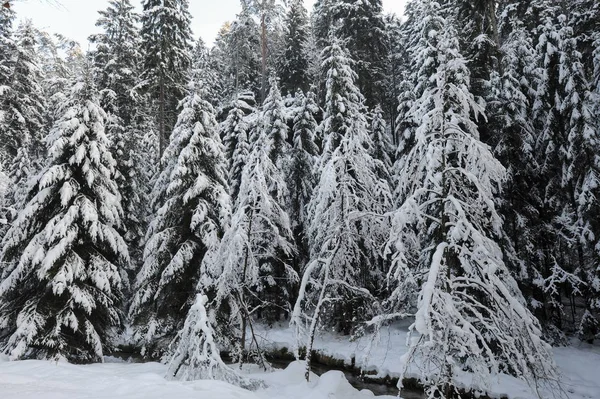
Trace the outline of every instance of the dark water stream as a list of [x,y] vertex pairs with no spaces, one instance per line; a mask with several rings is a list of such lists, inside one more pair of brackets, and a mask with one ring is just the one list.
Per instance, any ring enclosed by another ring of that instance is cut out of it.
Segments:
[[[329,371],[334,370],[342,371],[350,384],[355,388],[359,390],[366,389],[372,391],[376,396],[383,395],[397,396],[399,391],[395,384],[388,384],[377,382],[366,381],[354,372],[351,370],[324,365],[317,363],[312,363],[312,371],[319,376]],[[401,395],[402,399],[424,399],[425,396],[422,390],[414,389],[403,389]],[[270,359],[270,363],[275,367],[285,369],[291,362],[291,360],[274,359]]]
[[[334,370],[342,371],[349,382],[353,387],[359,390],[368,389],[378,396],[383,395],[397,396],[399,391],[395,383],[388,383],[366,381],[358,375],[355,371],[338,367],[334,367],[317,363],[313,363],[312,367],[312,371],[319,376],[329,371]],[[129,362],[138,363],[146,361],[138,354],[123,352],[113,352],[112,356]],[[403,389],[401,395],[402,399],[424,399],[425,396],[422,390],[416,389]],[[270,358],[269,361],[273,367],[283,369],[287,368],[293,360],[287,359],[276,359]],[[222,359],[229,363],[227,356]]]

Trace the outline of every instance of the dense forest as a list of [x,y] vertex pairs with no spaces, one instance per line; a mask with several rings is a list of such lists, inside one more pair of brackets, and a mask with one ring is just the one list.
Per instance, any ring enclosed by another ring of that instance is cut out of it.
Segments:
[[77,363],[98,362],[118,347],[135,348],[144,358],[170,360],[173,374],[188,378],[219,378],[244,386],[253,385],[222,362],[220,351],[239,361],[265,363],[265,355],[254,335],[254,326],[289,323],[301,338],[297,353],[310,359],[314,337],[321,330],[356,336],[402,319],[414,320],[410,330],[417,337],[408,354],[431,366],[424,382],[429,398],[453,398],[453,374],[464,369],[484,378],[501,373],[512,374],[533,384],[556,377],[550,346],[566,345],[573,338],[592,344],[600,335],[600,3],[594,0],[409,0],[404,17],[384,14],[381,0],[318,0],[310,14],[301,0],[241,0],[240,13],[222,27],[212,47],[193,39],[187,0],[144,0],[141,15],[129,0],[113,0],[99,15],[88,52],[67,38],[46,33],[25,20],[18,24],[13,8],[0,7],[0,345],[13,358],[65,359]]

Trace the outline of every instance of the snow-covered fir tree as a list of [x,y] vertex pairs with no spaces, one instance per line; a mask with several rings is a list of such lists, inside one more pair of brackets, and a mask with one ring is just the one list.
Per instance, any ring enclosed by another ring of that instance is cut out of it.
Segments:
[[140,81],[139,76],[142,58],[139,49],[141,42],[137,25],[139,18],[129,0],[111,0],[106,10],[99,11],[100,17],[95,25],[103,30],[91,38],[97,47],[94,53],[94,60],[96,67],[96,82],[103,95],[102,105],[109,115],[109,122],[107,126],[107,133],[111,141],[113,155],[117,163],[117,181],[121,194],[125,213],[123,223],[126,232],[125,237],[135,261],[139,260],[139,248],[145,231],[144,210],[141,199],[147,190],[145,186],[146,179],[142,179],[143,167],[147,165],[141,151],[142,133],[139,127],[139,114],[136,108],[145,106],[144,98],[136,93],[136,88]]
[[320,171],[319,181],[308,206],[308,236],[310,248],[310,259],[304,270],[298,298],[292,316],[292,323],[296,326],[298,339],[306,341],[307,380],[309,375],[313,341],[318,328],[323,325],[336,326],[337,330],[346,334],[350,332],[355,322],[373,316],[377,305],[375,296],[381,256],[381,244],[389,232],[387,220],[379,215],[388,211],[391,205],[391,193],[387,182],[378,176],[377,170],[382,167],[381,162],[372,158],[369,150],[373,145],[368,133],[368,123],[362,111],[364,99],[354,83],[356,76],[350,66],[350,60],[339,39],[333,38],[330,46],[324,50],[324,65],[327,69],[327,95],[324,125],[325,152]]
[[269,158],[269,140],[264,131],[254,145],[243,170],[239,194],[229,228],[225,232],[217,251],[209,252],[202,263],[202,277],[198,286],[199,291],[205,292],[212,301],[210,315],[212,320],[219,320],[219,336],[238,359],[248,353],[262,362],[262,357],[255,335],[251,340],[251,346],[246,348],[246,330],[253,331],[251,327],[255,317],[261,316],[266,320],[273,320],[289,311],[293,293],[291,289],[299,280],[297,273],[291,268],[290,261],[295,251],[289,217],[281,205],[286,195],[286,184],[281,173]]
[[463,370],[473,372],[484,390],[492,376],[502,373],[513,374],[535,386],[543,379],[553,379],[556,375],[549,345],[542,341],[539,323],[526,307],[515,281],[504,263],[498,241],[502,234],[502,221],[495,207],[494,200],[505,178],[505,170],[481,141],[473,115],[483,118],[482,109],[469,89],[469,72],[466,61],[460,54],[457,36],[453,26],[439,16],[437,3],[430,2],[424,10],[423,51],[432,54],[437,63],[436,70],[422,94],[416,101],[411,111],[418,124],[414,146],[408,154],[398,177],[401,207],[395,212],[389,246],[392,252],[393,265],[387,277],[397,284],[386,304],[391,305],[391,313],[414,312],[415,320],[409,331],[419,336],[411,341],[406,364],[417,361],[423,371],[422,379],[428,398],[453,398],[458,394],[454,377]]
[[142,78],[144,85],[156,103],[157,111],[157,122],[159,137],[159,149],[161,157],[168,144],[169,134],[175,123],[177,116],[177,106],[179,102],[185,95],[185,86],[191,64],[192,35],[190,27],[191,19],[188,8],[189,4],[188,0],[144,0],[141,21],[142,46],[144,57]]
[[565,289],[575,292],[580,289],[581,281],[574,273],[578,258],[570,242],[571,221],[575,212],[570,193],[563,186],[563,172],[567,167],[568,141],[567,122],[570,117],[562,105],[569,90],[565,86],[568,77],[562,74],[563,65],[570,56],[562,51],[566,31],[560,28],[566,17],[558,14],[556,8],[549,8],[544,14],[539,30],[540,34],[536,48],[536,54],[541,72],[537,84],[533,109],[533,120],[537,135],[534,149],[539,167],[537,189],[540,194],[540,201],[536,208],[538,213],[536,230],[539,236],[533,238],[539,255],[536,267],[538,274],[536,278],[539,292],[536,298],[541,304],[537,314],[545,328],[547,338],[555,343],[564,342],[563,324],[564,306],[561,300],[561,292]]
[[208,250],[217,245],[229,218],[231,209],[226,180],[226,172],[222,146],[218,133],[213,107],[204,99],[200,88],[191,83],[189,93],[182,103],[182,108],[168,146],[162,158],[163,169],[155,184],[152,194],[152,205],[154,212],[146,236],[146,242],[143,255],[143,265],[136,278],[130,314],[136,327],[136,338],[142,346],[144,355],[152,358],[161,355],[168,344],[182,327],[187,312],[195,298],[195,288],[200,276],[200,263]]
[[191,79],[199,82],[203,85],[207,98],[213,106],[217,106],[222,102],[224,94],[223,80],[218,69],[216,58],[200,37],[196,42],[192,52],[191,63]]
[[386,37],[382,1],[378,0],[361,1],[347,0],[321,0],[316,2],[313,14],[315,33],[322,46],[328,44],[329,34],[334,32],[337,37],[344,40],[350,56],[355,62],[354,68],[357,74],[356,84],[366,98],[366,105],[372,107],[381,102],[383,78],[387,56]]
[[261,53],[260,42],[260,31],[248,7],[243,5],[242,10],[224,33],[224,37],[222,41],[217,40],[217,46],[219,47],[222,66],[227,70],[227,77],[231,80],[227,85],[230,89],[229,95],[239,92],[244,88],[251,90],[254,94],[256,98],[260,98],[260,57]]
[[225,156],[228,162],[228,179],[231,196],[234,202],[238,195],[239,189],[241,182],[242,171],[250,151],[249,137],[252,127],[255,123],[251,119],[255,118],[255,101],[254,94],[250,91],[237,93],[235,97],[231,102],[229,111],[225,120],[219,126],[220,133],[225,147]]
[[118,232],[123,214],[120,194],[114,180],[115,162],[109,151],[104,129],[106,114],[99,106],[98,95],[89,73],[72,87],[64,115],[54,126],[47,139],[50,161],[37,177],[28,195],[28,202],[3,239],[0,257],[4,265],[0,287],[0,328],[6,338],[3,349],[14,358],[61,358],[76,362],[102,362],[105,351],[111,349],[111,331],[121,326],[123,320],[119,308],[122,298],[121,270],[127,266],[129,259],[127,245]]
[[272,76],[269,81],[270,85],[268,94],[264,102],[257,128],[262,130],[267,137],[270,146],[269,155],[273,163],[281,168],[281,163],[289,151],[290,147],[288,140],[288,130],[285,106],[281,94],[276,76]]
[[170,359],[167,374],[167,378],[189,381],[201,379],[206,380],[220,380],[246,388],[256,388],[259,384],[241,376],[237,371],[225,364],[221,357],[214,329],[206,308],[209,306],[207,295],[197,294],[195,301],[189,311],[182,329],[175,340],[176,348]]
[[27,21],[20,25],[15,34],[15,49],[10,64],[10,74],[9,79],[2,91],[3,93],[0,108],[2,115],[0,122],[1,139],[0,150],[8,162],[12,161],[20,148],[27,148],[33,161],[39,161],[44,157],[44,149],[41,143],[45,133],[45,121],[44,117],[46,105],[42,85],[42,74],[36,50],[36,33],[31,22]]
[[12,36],[13,32],[13,25],[15,17],[14,11],[9,8],[1,7],[0,10],[0,95],[5,92],[11,73],[11,60],[15,50],[14,44],[14,40]]
[[307,44],[309,32],[309,21],[307,11],[302,0],[293,0],[290,5],[286,16],[285,49],[284,55],[279,67],[279,75],[281,78],[281,89],[284,94],[293,94],[300,90],[306,92],[309,87]]
[[319,110],[315,100],[315,95],[310,91],[306,96],[299,91],[296,95],[297,107],[294,111],[293,128],[293,144],[289,154],[288,168],[289,174],[288,184],[289,194],[289,203],[288,207],[298,253],[295,260],[297,270],[307,262],[309,253],[307,232],[308,222],[306,208],[311,198],[316,181],[315,177],[316,173],[315,168],[318,159],[319,149],[315,143],[316,130],[318,126],[315,117]]
[[392,158],[393,152],[391,140],[381,107],[377,105],[370,116],[370,135],[373,146],[371,150],[371,156],[382,163],[382,168],[378,171],[380,178],[390,181],[390,175],[392,167]]
[[599,126],[594,108],[598,101],[598,94],[592,92],[586,74],[580,53],[577,48],[577,41],[570,26],[563,26],[560,33],[562,38],[560,52],[559,80],[563,99],[560,105],[560,112],[565,123],[566,147],[567,154],[562,173],[561,187],[567,191],[571,214],[567,220],[567,224],[563,229],[573,241],[571,256],[578,258],[573,268],[585,285],[582,289],[586,307],[586,315],[582,318],[579,330],[585,336],[590,337],[600,333],[599,321],[594,319],[592,308],[596,308],[595,303],[600,297],[599,277],[600,273],[594,261],[598,253],[597,248],[600,236],[600,226],[596,220],[600,210],[600,176],[598,172],[600,147]]

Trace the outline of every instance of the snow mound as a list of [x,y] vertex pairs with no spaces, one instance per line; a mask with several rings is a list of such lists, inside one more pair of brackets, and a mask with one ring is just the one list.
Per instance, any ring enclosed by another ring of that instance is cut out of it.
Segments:
[[359,391],[352,386],[347,380],[341,371],[329,371],[320,376],[320,377],[311,372],[309,383],[305,379],[305,363],[296,361],[290,364],[285,370],[277,371],[272,373],[259,375],[253,375],[254,378],[259,378],[267,382],[268,388],[257,392],[258,397],[265,399],[361,399],[376,397],[371,391],[365,390]]
[[310,383],[304,380],[305,367],[303,362],[294,362],[287,369],[263,374],[250,374],[251,377],[264,380],[269,387],[255,392],[251,392],[221,381],[203,380],[187,382],[169,381],[164,378],[167,366],[157,363],[110,363],[87,365],[75,365],[64,362],[56,362],[32,360],[20,361],[8,361],[8,357],[0,357],[0,399],[82,399],[162,399],[166,398],[189,399],[205,398],[210,399],[362,399],[375,397],[370,391],[358,391],[352,387],[341,372],[331,371],[319,377],[311,373]]

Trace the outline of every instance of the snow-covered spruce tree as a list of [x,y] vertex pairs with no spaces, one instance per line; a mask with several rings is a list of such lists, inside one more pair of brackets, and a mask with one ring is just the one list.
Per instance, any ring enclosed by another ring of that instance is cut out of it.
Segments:
[[221,64],[227,71],[232,80],[228,85],[232,90],[230,94],[240,92],[242,88],[250,89],[254,94],[256,98],[260,98],[260,56],[261,52],[260,43],[260,31],[247,5],[244,3],[241,11],[231,25],[229,30],[225,35],[225,40],[217,45],[222,44],[221,54],[223,58]]
[[306,51],[306,45],[308,40],[309,30],[309,25],[308,14],[302,0],[293,0],[290,5],[286,16],[285,27],[285,51],[283,55],[283,59],[280,63],[278,75],[281,77],[281,89],[284,94],[293,94],[300,90],[304,92],[308,90],[309,86],[308,65],[309,67]]
[[0,95],[4,96],[3,92],[5,89],[10,78],[11,72],[11,60],[14,53],[14,41],[12,36],[13,24],[15,18],[15,14],[13,10],[9,8],[1,7],[0,10]]
[[402,33],[402,23],[400,17],[394,14],[389,14],[384,17],[385,29],[386,47],[388,50],[383,82],[381,106],[387,117],[387,123],[390,129],[392,141],[393,145],[397,145],[395,134],[397,127],[396,121],[399,115],[398,109],[399,105],[400,85],[404,72],[404,67],[407,63],[406,56],[407,55],[406,48]]
[[536,209],[541,202],[541,196],[534,184],[537,168],[536,154],[534,154],[535,134],[531,116],[531,105],[533,101],[534,85],[537,78],[535,63],[535,52],[530,35],[526,30],[516,5],[505,5],[499,18],[499,29],[501,38],[500,57],[500,72],[492,83],[493,93],[488,114],[493,114],[493,119],[498,125],[494,129],[501,129],[503,133],[494,140],[493,153],[507,169],[507,175],[498,209],[504,221],[505,240],[501,244],[504,254],[505,263],[517,281],[531,309],[535,308],[539,303],[538,287],[534,282],[538,275],[539,256],[534,240],[537,234],[535,230],[538,217]]
[[599,320],[594,320],[594,308],[598,309],[596,302],[600,297],[600,284],[597,258],[600,239],[600,225],[597,219],[600,214],[600,177],[599,173],[600,161],[598,157],[600,150],[599,126],[594,108],[598,103],[598,94],[592,92],[586,77],[585,69],[577,45],[577,41],[570,26],[562,26],[560,34],[562,38],[560,52],[559,81],[561,85],[562,99],[560,110],[564,121],[567,146],[566,163],[563,167],[561,187],[567,191],[572,212],[567,224],[561,231],[567,231],[572,241],[573,252],[571,256],[577,257],[574,269],[585,284],[582,288],[584,300],[586,304],[586,315],[581,321],[579,329],[581,337],[587,340],[600,332]]
[[[263,360],[255,335],[250,338],[251,347],[245,351],[247,329],[251,331],[253,316],[268,312],[266,319],[289,311],[292,294],[289,288],[298,283],[299,277],[288,262],[295,253],[289,217],[281,205],[286,194],[286,184],[280,172],[269,158],[269,140],[263,132],[255,143],[244,167],[239,194],[229,228],[225,232],[218,249],[207,254],[202,265],[202,277],[198,286],[199,291],[205,292],[212,300],[209,312],[214,325],[219,331],[217,335],[225,347],[229,347],[238,358],[249,352],[259,362]],[[273,297],[266,297],[266,291]]]
[[[458,33],[461,46],[461,51],[467,60],[471,78],[471,91],[477,100],[487,109],[487,103],[491,102],[493,93],[491,82],[498,69],[498,28],[496,12],[498,2],[494,0],[481,0],[477,1],[463,0],[453,0],[457,26],[462,27]],[[481,140],[485,143],[495,143],[502,135],[501,125],[496,131],[496,124],[490,123],[495,115],[488,115],[489,121],[478,120],[478,128],[481,136]]]
[[555,378],[556,374],[549,345],[542,341],[539,323],[527,309],[516,283],[502,260],[502,253],[496,241],[502,234],[502,221],[495,208],[493,197],[497,195],[505,177],[505,169],[493,156],[489,148],[480,142],[476,123],[471,120],[473,114],[483,118],[482,110],[469,90],[469,71],[458,49],[458,42],[454,28],[435,13],[437,8],[434,2],[426,19],[427,28],[423,33],[430,45],[422,51],[432,51],[439,63],[429,85],[415,104],[412,111],[419,124],[416,134],[416,142],[399,173],[399,190],[403,203],[395,213],[389,246],[393,251],[393,266],[388,277],[397,283],[389,302],[403,305],[416,285],[419,291],[414,323],[410,329],[412,334],[419,334],[412,342],[405,361],[407,365],[414,361],[419,363],[428,398],[457,398],[454,376],[464,370],[473,373],[481,391],[499,373],[513,374],[536,386],[542,379]]
[[207,309],[209,305],[207,295],[197,294],[195,301],[188,313],[182,330],[178,334],[176,340],[176,348],[169,362],[167,378],[186,381],[197,380],[221,380],[234,385],[249,389],[256,388],[260,384],[241,376],[238,372],[224,363],[220,355],[220,351],[211,319],[208,314]]
[[365,105],[373,107],[381,102],[383,81],[388,52],[386,46],[385,27],[382,0],[357,1],[353,0],[323,0],[316,2],[313,17],[315,33],[322,48],[328,44],[330,32],[334,32],[336,36],[344,41],[350,56],[355,62],[353,66],[357,75],[356,84],[365,97]]
[[177,108],[179,101],[185,96],[185,85],[191,64],[190,52],[192,48],[192,35],[190,27],[191,19],[188,8],[189,0],[144,0],[141,21],[142,46],[144,57],[142,78],[145,86],[155,102],[157,107],[157,122],[159,137],[159,152],[161,157],[168,144],[169,133],[172,129],[177,118]]
[[[575,213],[572,199],[573,191],[569,192],[563,185],[563,171],[568,168],[567,156],[569,147],[567,127],[571,116],[563,106],[569,91],[565,84],[569,76],[561,74],[564,62],[572,56],[563,52],[563,41],[568,38],[561,26],[565,21],[565,15],[556,15],[557,11],[550,8],[542,19],[539,29],[540,34],[536,48],[536,54],[541,71],[533,105],[533,121],[537,134],[534,151],[539,167],[536,189],[540,193],[541,200],[536,209],[538,216],[535,230],[537,234],[533,242],[539,254],[537,269],[539,274],[536,278],[539,293],[537,299],[543,305],[535,312],[545,329],[546,338],[554,343],[565,342],[563,329],[564,307],[561,297],[562,292],[579,292],[581,280],[573,274],[578,265],[579,258],[572,244],[572,223]],[[583,101],[583,92],[575,94]]]
[[368,133],[368,124],[363,113],[363,98],[354,83],[356,76],[350,66],[350,61],[338,38],[332,38],[332,45],[324,50],[324,65],[327,70],[327,95],[324,128],[326,153],[321,167],[320,178],[308,206],[310,260],[305,269],[292,318],[299,340],[306,339],[307,380],[310,372],[312,344],[318,329],[321,325],[336,326],[339,332],[350,333],[356,322],[372,316],[377,305],[374,294],[383,272],[378,266],[382,255],[381,244],[388,235],[388,221],[380,215],[388,211],[391,205],[391,196],[388,183],[377,175],[377,170],[382,167],[381,162],[372,158],[369,150],[373,145]]
[[282,98],[277,79],[274,75],[269,80],[270,87],[269,92],[264,102],[260,116],[258,129],[261,129],[267,136],[270,148],[269,155],[272,161],[276,166],[281,167],[282,163],[290,148],[288,141],[288,132],[287,119],[285,113],[285,105]]
[[242,171],[250,151],[249,136],[252,124],[249,118],[257,111],[254,107],[255,102],[254,95],[251,91],[236,94],[230,105],[230,109],[225,120],[219,126],[219,131],[225,147],[225,156],[228,163],[228,179],[231,196],[234,202],[238,195],[239,189],[241,182]]
[[121,198],[114,180],[115,162],[110,153],[104,131],[106,115],[99,105],[98,96],[88,72],[82,81],[77,82],[72,88],[65,113],[52,129],[47,139],[50,159],[47,165],[37,177],[28,196],[28,202],[3,239],[0,259],[5,265],[0,286],[0,329],[6,334],[3,349],[14,358],[63,358],[73,362],[102,362],[103,353],[110,348],[110,329],[121,327],[122,319],[119,309],[121,301],[121,271],[129,262],[127,246],[118,232],[123,212],[120,203]]
[[17,154],[13,160],[8,175],[11,182],[11,187],[9,191],[10,195],[6,202],[6,206],[10,209],[12,215],[11,220],[15,219],[18,213],[23,207],[27,198],[28,189],[27,185],[30,178],[34,175],[32,165],[29,156],[29,146],[18,148]]
[[144,355],[153,358],[162,355],[167,345],[181,328],[188,310],[195,298],[195,288],[200,276],[200,264],[206,252],[217,244],[229,217],[231,209],[226,180],[226,173],[222,145],[219,138],[213,108],[202,96],[202,92],[191,83],[188,96],[182,101],[182,108],[168,146],[163,155],[163,169],[155,184],[152,194],[153,217],[146,234],[146,243],[143,255],[143,265],[136,278],[130,313],[136,329],[136,338],[140,344]]
[[380,106],[377,105],[370,116],[370,135],[373,146],[371,149],[371,156],[382,163],[382,168],[378,173],[380,178],[390,181],[390,175],[392,168],[392,160],[391,156],[393,152],[391,140],[384,117],[383,112]]
[[7,198],[8,188],[10,184],[10,180],[6,174],[4,170],[3,164],[0,159],[0,243],[3,238],[8,228],[9,210],[7,207]]
[[311,198],[316,181],[315,176],[315,166],[320,151],[315,143],[316,130],[318,126],[315,117],[319,109],[315,101],[315,96],[311,91],[305,96],[301,92],[297,92],[296,97],[299,106],[294,110],[293,129],[293,144],[289,154],[289,159],[287,167],[288,175],[289,203],[288,207],[292,230],[294,234],[294,238],[298,251],[297,255],[294,260],[296,271],[308,261],[309,253],[307,232],[308,222],[306,208]]
[[200,37],[196,42],[192,53],[191,66],[191,80],[201,82],[209,102],[216,107],[222,103],[224,90],[223,85],[223,80],[221,76],[222,72],[218,68],[215,57],[211,53],[211,51]]
[[140,16],[134,12],[134,7],[129,0],[111,0],[105,10],[99,12],[100,16],[95,25],[103,31],[91,37],[91,41],[96,44],[96,49],[93,53],[97,71],[97,85],[100,91],[110,91],[111,93],[108,97],[113,99],[110,104],[103,104],[104,108],[120,118],[123,126],[127,127],[131,124],[135,113],[134,89],[139,82],[139,75],[142,58],[139,49],[141,43],[139,30],[137,26]]
[[17,30],[15,34],[15,49],[10,67],[10,76],[0,101],[0,109],[4,115],[0,122],[0,151],[4,153],[8,163],[12,161],[20,148],[27,148],[33,161],[41,161],[45,154],[45,150],[41,144],[43,137],[46,133],[44,115],[46,106],[42,86],[42,73],[36,51],[36,33],[30,21],[25,21]]
[[147,190],[142,176],[145,163],[140,148],[142,133],[138,125],[139,121],[137,108],[145,106],[142,101],[144,98],[137,95],[134,90],[140,82],[139,76],[142,58],[138,49],[140,45],[139,30],[137,26],[139,18],[129,0],[111,0],[106,10],[99,12],[100,16],[96,24],[103,32],[90,37],[97,47],[93,55],[96,68],[96,84],[103,94],[102,106],[109,115],[109,122],[107,126],[107,134],[111,141],[111,150],[117,163],[118,175],[116,179],[122,196],[122,204],[125,212],[123,222],[125,232],[124,236],[128,244],[133,260],[138,261],[140,256],[139,250],[145,229],[144,212],[141,197]]

